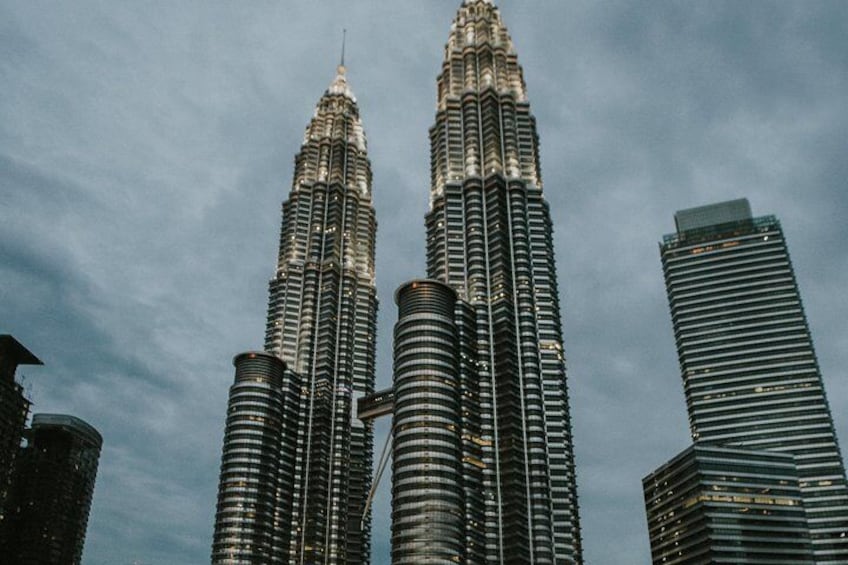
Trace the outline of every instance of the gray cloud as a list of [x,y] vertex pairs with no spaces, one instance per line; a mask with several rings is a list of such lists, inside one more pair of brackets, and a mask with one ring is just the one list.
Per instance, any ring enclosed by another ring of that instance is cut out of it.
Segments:
[[[424,272],[424,218],[429,180],[427,131],[433,119],[436,75],[456,2],[193,2],[122,5],[94,1],[69,4],[0,1],[0,331],[14,333],[48,364],[25,371],[38,411],[65,411],[89,420],[106,438],[86,549],[86,564],[188,564],[208,559],[227,388],[232,381],[231,355],[261,345],[267,281],[273,270],[281,201],[289,190],[291,163],[315,102],[333,77],[343,27],[348,28],[348,75],[360,101],[375,173],[375,201],[379,224],[377,259],[380,301],[379,385],[390,383],[394,287]],[[554,216],[587,563],[649,563],[640,478],[687,445],[686,416],[655,242],[672,228],[676,209],[747,195],[757,214],[778,214],[786,230],[840,437],[848,442],[848,333],[843,292],[848,284],[846,223],[848,44],[842,30],[848,11],[845,2],[575,2],[503,0],[500,5],[519,52],[540,129],[545,190]],[[385,483],[375,505],[375,563],[388,563],[389,493]],[[380,424],[378,446],[388,430]]]

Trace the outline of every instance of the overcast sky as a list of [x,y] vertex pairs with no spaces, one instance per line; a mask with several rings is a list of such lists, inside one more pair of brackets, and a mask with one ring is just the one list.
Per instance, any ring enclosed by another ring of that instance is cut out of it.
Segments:
[[[434,119],[435,85],[450,24],[460,0],[115,2],[111,0],[62,2],[0,0],[0,333],[11,333],[45,361],[45,368],[22,368],[36,411],[71,413],[98,427],[105,439],[83,561],[87,565],[191,565],[208,562],[232,355],[262,345],[268,280],[274,272],[281,203],[291,187],[292,162],[315,104],[334,76],[343,28],[348,28],[348,78],[357,96],[369,141],[378,222],[377,271],[380,301],[378,387],[391,384],[392,291],[403,281],[423,274],[429,175],[427,131]],[[748,196],[756,215],[775,214],[783,221],[840,439],[848,443],[848,226],[848,35],[848,1],[613,2],[546,0],[500,0],[501,10],[518,50],[539,127],[543,176],[553,218],[569,374],[586,562],[591,565],[650,564],[640,479],[688,445],[688,426],[657,248],[660,236],[673,230],[674,210]],[[374,564],[389,563],[389,481],[385,481],[374,510]]]

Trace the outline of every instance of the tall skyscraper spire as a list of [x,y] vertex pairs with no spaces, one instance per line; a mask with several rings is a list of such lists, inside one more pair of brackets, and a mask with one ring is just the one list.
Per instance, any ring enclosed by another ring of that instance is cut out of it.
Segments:
[[550,214],[542,192],[537,133],[515,49],[497,8],[487,0],[465,0],[453,22],[438,83],[437,119],[430,131],[431,151],[430,209],[426,217],[428,277],[450,285],[473,309],[476,323],[475,360],[478,373],[482,459],[482,500],[484,505],[485,561],[493,563],[582,563],[575,471]]
[[374,272],[376,221],[371,198],[372,177],[365,136],[356,101],[347,81],[345,66],[340,66],[333,82],[319,102],[314,117],[306,129],[303,146],[295,161],[294,181],[289,199],[283,205],[283,218],[276,276],[271,280],[265,349],[279,355],[304,382],[295,465],[295,500],[292,525],[295,534],[291,558],[293,563],[363,563],[368,561],[368,532],[359,530],[371,477],[372,428],[352,417],[353,398],[373,392],[377,302]]
[[[280,441],[277,461],[278,501],[270,530],[292,535],[272,557],[258,555],[252,563],[357,564],[369,562],[369,516],[362,517],[371,479],[372,425],[355,419],[353,398],[373,392],[377,303],[374,273],[376,222],[371,196],[372,177],[365,136],[355,97],[348,84],[345,67],[341,64],[333,81],[319,101],[295,160],[294,179],[289,197],[283,204],[279,251],[275,276],[271,281],[264,350],[286,363],[282,375],[268,380],[267,394],[279,397],[273,400],[256,399],[266,410],[281,414],[279,427],[287,439]],[[226,543],[217,544],[220,532],[226,532],[228,524],[255,521],[250,503],[234,505],[246,515],[242,521],[221,510],[221,499],[238,478],[222,471],[214,562],[227,563]],[[244,406],[244,397],[235,387],[231,392],[231,416],[235,406]],[[235,445],[243,435],[231,434],[229,418],[227,436]],[[245,426],[244,419],[232,418],[234,426]],[[264,394],[254,385],[250,394]],[[228,462],[225,442],[224,468]]]

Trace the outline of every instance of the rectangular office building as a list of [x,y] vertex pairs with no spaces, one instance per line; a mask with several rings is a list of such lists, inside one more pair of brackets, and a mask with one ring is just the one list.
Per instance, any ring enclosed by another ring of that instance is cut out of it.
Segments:
[[653,564],[659,565],[758,564],[804,565],[814,563],[798,473],[792,454],[737,449],[695,444],[644,479],[643,483]]
[[843,463],[813,344],[781,225],[774,216],[753,217],[746,199],[679,211],[675,216],[677,232],[664,238],[660,249],[693,440],[697,443],[790,453],[795,456],[817,563],[848,563],[848,494]]

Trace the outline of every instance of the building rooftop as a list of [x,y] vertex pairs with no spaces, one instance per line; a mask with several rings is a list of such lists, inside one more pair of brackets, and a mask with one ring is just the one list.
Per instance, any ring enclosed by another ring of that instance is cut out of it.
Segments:
[[753,217],[750,206],[746,198],[677,211],[675,215],[675,221],[677,229],[674,233],[664,235],[661,244],[663,248],[674,247],[680,245],[693,245],[706,240],[729,237],[753,230],[779,229],[780,224],[777,218],[772,215]]
[[102,436],[94,427],[81,419],[73,416],[60,414],[34,414],[32,422],[32,427],[33,431],[48,428],[56,428],[64,430],[88,441],[95,447],[99,449],[102,445]]
[[744,198],[682,210],[675,212],[675,220],[677,232],[681,234],[687,231],[699,229],[707,227],[752,219],[752,212],[748,200]]

